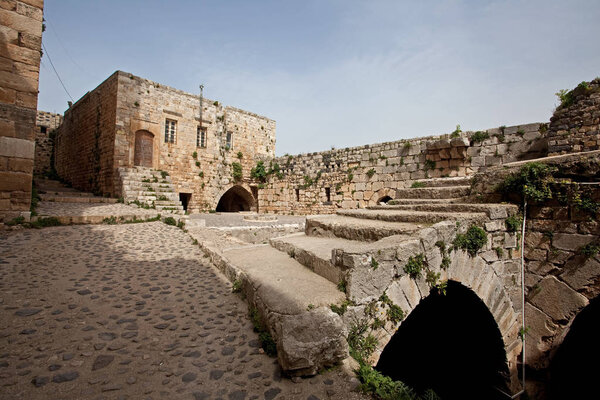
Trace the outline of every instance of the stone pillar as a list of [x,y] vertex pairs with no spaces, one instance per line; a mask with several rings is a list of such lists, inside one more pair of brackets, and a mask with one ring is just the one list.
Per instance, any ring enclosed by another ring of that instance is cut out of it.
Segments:
[[0,220],[8,220],[21,215],[28,217],[30,208],[35,144],[35,129],[42,30],[43,0],[8,0],[0,2],[0,76]]

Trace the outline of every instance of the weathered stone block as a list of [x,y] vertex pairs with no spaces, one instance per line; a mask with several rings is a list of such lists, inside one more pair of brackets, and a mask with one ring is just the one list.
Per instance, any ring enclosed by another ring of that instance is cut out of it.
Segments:
[[592,235],[568,234],[559,233],[553,235],[552,241],[552,245],[557,248],[564,250],[575,251],[588,244],[592,242],[596,237]]
[[551,317],[556,321],[568,321],[582,308],[589,303],[587,298],[577,292],[553,276],[547,276],[538,283],[538,289],[532,292],[529,297],[529,302]]

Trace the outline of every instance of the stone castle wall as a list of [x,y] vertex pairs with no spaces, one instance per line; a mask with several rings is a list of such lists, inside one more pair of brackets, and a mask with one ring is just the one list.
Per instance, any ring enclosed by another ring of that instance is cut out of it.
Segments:
[[100,194],[114,192],[114,150],[117,103],[116,99],[118,78],[117,74],[113,74],[95,89],[88,93],[74,104],[65,112],[62,126],[58,130],[55,140],[55,165],[59,176],[71,184],[75,188]]
[[[223,193],[235,184],[232,171],[232,163],[238,163],[242,165],[243,177],[238,183],[249,189],[248,185],[251,168],[261,159],[273,159],[275,150],[275,121],[240,109],[224,106],[215,100],[203,99],[202,126],[206,131],[206,147],[197,147],[197,131],[199,124],[199,96],[187,93],[123,72],[117,72],[118,82],[115,157],[115,167],[134,166],[135,132],[146,131],[154,135],[153,168],[168,171],[178,192],[192,194],[188,209],[195,212],[214,209]],[[165,143],[165,124],[168,119],[176,122],[176,135],[174,143]],[[232,134],[232,149],[227,146],[227,132]]]
[[27,213],[30,209],[35,141],[35,123],[37,103],[41,40],[42,34],[43,0],[7,0],[0,2],[0,220],[7,220]]
[[271,166],[279,165],[282,175],[272,174],[267,182],[259,187],[259,207],[261,212],[307,214],[333,213],[340,208],[361,208],[374,205],[387,196],[394,198],[396,189],[410,187],[413,182],[428,178],[449,177],[464,177],[489,167],[515,161],[546,156],[545,124],[534,123],[525,125],[490,129],[484,132],[463,132],[458,135],[446,135],[418,138],[343,149],[335,149],[323,152],[280,157],[273,160]]
[[34,175],[42,175],[52,170],[52,155],[54,143],[54,138],[57,130],[62,122],[62,115],[43,111],[37,111],[36,122],[35,150],[34,169]]
[[549,149],[549,155],[555,155],[596,150],[600,149],[600,78],[596,78],[590,82],[581,84],[567,94],[566,102],[559,106],[551,119],[548,133]]

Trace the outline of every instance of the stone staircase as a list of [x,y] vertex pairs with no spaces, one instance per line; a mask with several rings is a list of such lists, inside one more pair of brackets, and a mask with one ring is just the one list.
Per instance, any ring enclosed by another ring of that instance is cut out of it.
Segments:
[[105,203],[112,204],[117,202],[118,200],[114,198],[109,198],[97,196],[91,193],[83,192],[69,187],[59,181],[40,178],[35,178],[35,186],[42,201],[65,203]]
[[[496,282],[501,279],[492,278],[506,273],[503,261],[517,258],[516,234],[506,232],[505,219],[518,212],[517,206],[502,204],[471,204],[464,202],[469,190],[467,179],[428,180],[425,187],[398,190],[398,198],[391,204],[356,210],[340,210],[334,215],[307,216],[305,232],[270,239],[269,245],[253,245],[225,238],[219,239],[192,232],[211,259],[233,282],[238,282],[252,307],[257,309],[269,331],[277,340],[280,365],[291,375],[313,374],[323,367],[340,361],[347,356],[346,333],[354,319],[364,317],[365,307],[385,294],[408,314],[431,289],[423,274],[418,278],[409,277],[403,270],[410,257],[423,254],[430,270],[439,274],[439,279],[453,279],[455,274],[468,274],[479,290],[490,290],[483,278],[460,268],[472,262],[464,250],[454,251],[451,264],[442,269],[441,263],[446,254],[438,245],[443,242],[449,249],[457,233],[465,233],[472,224],[484,229],[489,239],[487,245],[479,251],[478,266],[486,271],[485,279]],[[387,343],[397,327],[387,321],[378,333],[379,343]],[[505,331],[512,350],[519,344],[512,323]],[[332,304],[348,308],[348,314],[340,315],[333,312]],[[513,307],[503,307],[496,318],[513,318],[502,313],[513,312]],[[519,293],[510,293],[517,298]]]
[[134,203],[140,206],[153,208],[162,213],[170,213],[183,215],[185,212],[173,185],[170,177],[164,171],[159,171],[144,167],[134,167],[130,168],[120,167],[118,170],[122,193],[125,203]]

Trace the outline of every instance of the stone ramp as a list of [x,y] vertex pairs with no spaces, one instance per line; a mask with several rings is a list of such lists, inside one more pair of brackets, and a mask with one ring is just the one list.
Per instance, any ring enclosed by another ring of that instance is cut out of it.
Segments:
[[216,266],[241,290],[248,301],[251,309],[255,310],[265,328],[276,341],[278,361],[282,368],[290,375],[313,375],[325,367],[335,365],[348,357],[348,346],[346,340],[347,330],[340,316],[330,310],[330,304],[341,304],[346,298],[345,294],[338,290],[335,284],[316,274],[286,254],[268,245],[250,245],[223,233],[215,234],[214,230],[195,229],[189,232]]
[[377,220],[389,222],[422,223],[432,224],[444,221],[469,221],[472,223],[484,223],[487,219],[487,214],[483,212],[447,212],[437,211],[438,212],[427,211],[393,210],[361,209],[359,210],[339,210],[337,214],[343,216],[373,220]]
[[307,236],[324,237],[336,237],[344,239],[370,242],[379,240],[385,237],[410,233],[418,230],[427,225],[403,222],[398,222],[382,221],[371,219],[358,218],[353,215],[337,215],[310,216],[306,218],[306,227],[305,232]]
[[247,277],[255,288],[256,294],[271,312],[285,315],[305,313],[309,306],[320,307],[327,307],[331,304],[338,304],[345,300],[345,294],[339,291],[335,284],[314,273],[303,265],[286,254],[268,245],[260,245],[223,251],[223,256],[240,269]]

